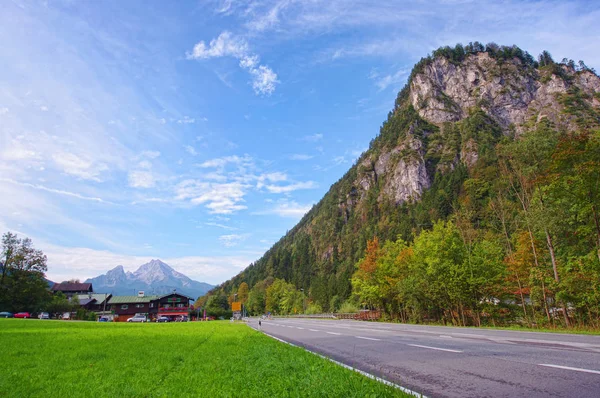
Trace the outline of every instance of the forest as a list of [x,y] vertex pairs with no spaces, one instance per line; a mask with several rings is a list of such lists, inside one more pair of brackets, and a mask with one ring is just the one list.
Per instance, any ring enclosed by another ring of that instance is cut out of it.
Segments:
[[[406,322],[480,326],[518,324],[530,326],[600,327],[600,110],[591,104],[600,100],[598,91],[591,97],[572,83],[566,92],[557,94],[561,115],[573,121],[575,128],[568,129],[545,118],[532,118],[517,135],[514,129],[505,132],[483,109],[475,107],[460,121],[434,125],[419,116],[407,98],[411,79],[437,56],[459,63],[470,54],[486,51],[501,63],[516,58],[541,81],[554,74],[569,83],[577,73],[594,72],[583,63],[565,59],[559,64],[545,51],[536,59],[518,48],[476,43],[462,46],[440,48],[417,64],[405,89],[400,92],[394,108],[369,148],[311,211],[261,258],[238,275],[199,299],[198,303],[213,311],[226,311],[235,294],[251,313],[285,314],[327,312],[352,312],[361,309],[380,309],[386,318]],[[397,204],[382,194],[383,178],[361,195],[356,185],[367,157],[390,150],[404,140],[408,127],[424,143],[427,171],[433,178],[430,186],[418,200]],[[475,142],[477,149],[476,161],[469,164],[456,161],[467,142]]]

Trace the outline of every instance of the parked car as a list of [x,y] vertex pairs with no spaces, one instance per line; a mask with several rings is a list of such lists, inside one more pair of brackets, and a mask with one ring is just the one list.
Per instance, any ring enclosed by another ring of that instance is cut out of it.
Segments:
[[186,322],[188,321],[188,317],[186,316],[180,315],[175,318],[175,322]]
[[45,312],[41,312],[38,316],[39,319],[50,319],[50,317],[49,313]]
[[31,318],[31,314],[28,312],[20,312],[13,315],[15,316],[13,317],[18,318],[22,318],[24,319]]
[[98,322],[109,322],[109,318],[104,316],[102,318],[101,316],[98,320]]
[[71,313],[69,312],[64,312],[62,315],[61,319],[66,320],[70,320],[71,318]]
[[157,322],[171,322],[171,319],[169,317],[165,316],[159,316],[156,321]]
[[146,322],[148,321],[146,315],[136,314],[135,316],[128,319],[127,318],[127,322]]
[[0,318],[12,318],[14,317],[13,313],[7,312],[0,312]]

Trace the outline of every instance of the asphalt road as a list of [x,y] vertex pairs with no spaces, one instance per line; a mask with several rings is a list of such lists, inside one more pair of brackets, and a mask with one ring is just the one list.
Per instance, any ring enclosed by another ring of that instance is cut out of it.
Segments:
[[[374,323],[355,321],[307,319],[275,319],[262,321],[261,331],[385,379],[430,397],[559,397],[600,398],[600,336],[541,333],[396,324]],[[250,327],[258,328],[258,319],[250,319]]]

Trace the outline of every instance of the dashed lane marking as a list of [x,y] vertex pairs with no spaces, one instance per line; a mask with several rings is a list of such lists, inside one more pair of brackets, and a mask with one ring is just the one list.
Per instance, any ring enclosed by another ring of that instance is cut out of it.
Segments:
[[436,350],[450,352],[458,353],[462,353],[464,351],[448,349],[435,347],[421,345],[413,344],[406,344],[409,346],[417,347],[422,348]]
[[376,341],[381,341],[381,339],[366,337],[358,336],[354,336],[359,339],[360,339]]
[[587,373],[600,374],[600,371],[588,369],[571,367],[558,365],[550,364],[537,364],[540,366],[555,368],[569,370],[583,372]]

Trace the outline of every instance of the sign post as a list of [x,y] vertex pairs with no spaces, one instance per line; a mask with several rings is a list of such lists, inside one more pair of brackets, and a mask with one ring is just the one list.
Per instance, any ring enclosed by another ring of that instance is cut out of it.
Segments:
[[241,318],[241,302],[232,302],[231,306],[233,314],[233,318],[236,320],[240,320]]

